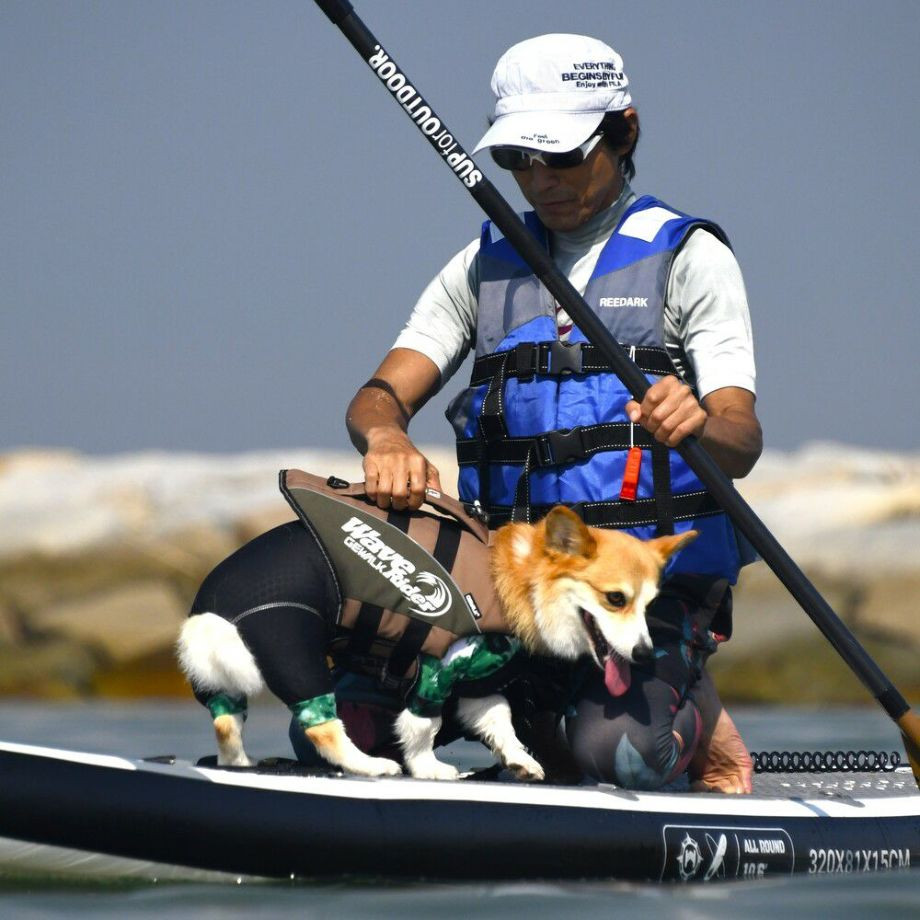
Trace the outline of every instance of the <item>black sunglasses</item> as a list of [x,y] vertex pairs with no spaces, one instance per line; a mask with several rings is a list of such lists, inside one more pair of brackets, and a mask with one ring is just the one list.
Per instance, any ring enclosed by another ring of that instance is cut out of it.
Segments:
[[602,134],[595,134],[581,145],[569,151],[558,153],[551,153],[513,146],[494,146],[489,149],[494,161],[500,168],[515,171],[525,171],[531,168],[535,160],[551,169],[567,169],[576,167],[582,164],[599,143],[603,136]]

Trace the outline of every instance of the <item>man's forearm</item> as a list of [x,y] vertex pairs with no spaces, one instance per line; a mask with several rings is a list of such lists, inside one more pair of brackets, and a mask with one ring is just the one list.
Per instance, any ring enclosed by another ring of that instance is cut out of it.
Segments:
[[760,456],[763,448],[761,427],[757,421],[749,416],[739,417],[727,412],[726,414],[707,417],[700,439],[700,443],[712,457],[721,469],[731,478],[742,478],[749,473]]
[[372,378],[359,389],[346,411],[346,426],[353,444],[364,455],[363,468],[368,496],[382,508],[417,509],[422,503],[426,487],[441,489],[438,470],[412,443],[407,432],[411,418],[437,390],[440,382],[440,371],[432,361],[422,354],[409,349],[396,348],[389,353]]
[[359,452],[366,454],[376,437],[385,433],[395,437],[401,435],[407,438],[409,413],[399,400],[392,388],[384,381],[373,379],[359,390],[349,404],[346,414],[346,425],[351,441]]

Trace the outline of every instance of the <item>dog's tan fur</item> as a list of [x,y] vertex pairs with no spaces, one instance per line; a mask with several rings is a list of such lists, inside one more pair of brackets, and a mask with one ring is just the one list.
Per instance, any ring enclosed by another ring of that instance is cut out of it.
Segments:
[[[569,649],[580,645],[554,641],[553,620],[565,614],[571,595],[577,594],[595,601],[591,611],[608,640],[629,622],[644,627],[645,609],[656,593],[661,571],[669,557],[698,536],[695,531],[643,541],[622,532],[587,527],[575,513],[561,506],[556,508],[538,525],[512,524],[501,528],[495,535],[491,559],[492,574],[509,628],[531,652],[574,658]],[[613,607],[605,598],[616,592],[622,593],[626,603],[621,607]]]

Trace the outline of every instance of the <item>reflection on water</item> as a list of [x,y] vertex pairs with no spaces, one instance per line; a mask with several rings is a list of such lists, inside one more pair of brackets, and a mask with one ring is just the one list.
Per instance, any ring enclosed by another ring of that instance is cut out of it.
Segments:
[[515,883],[452,885],[318,884],[250,883],[239,885],[164,884],[128,885],[0,885],[0,912],[7,917],[125,917],[161,920],[162,916],[207,918],[302,917],[311,920],[358,920],[397,917],[439,920],[509,920],[518,916],[533,920],[635,918],[639,920],[752,920],[786,915],[801,920],[856,920],[916,920],[920,906],[920,879],[916,871],[875,875],[799,877],[778,881],[740,882],[715,886],[646,885],[629,883]]

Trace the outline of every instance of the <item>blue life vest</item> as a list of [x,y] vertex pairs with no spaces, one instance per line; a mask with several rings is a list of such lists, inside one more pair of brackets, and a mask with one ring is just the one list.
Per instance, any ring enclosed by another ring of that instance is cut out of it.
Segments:
[[[641,426],[630,424],[624,408],[631,395],[576,325],[567,344],[558,340],[554,300],[510,244],[488,220],[483,226],[479,255],[480,279],[475,361],[470,385],[453,400],[446,413],[457,434],[460,497],[467,502],[480,501],[493,527],[510,519],[536,519],[558,503],[574,506],[590,525],[621,528],[641,538],[696,528],[701,536],[673,559],[665,573],[706,574],[736,580],[741,561],[733,526],[678,453],[658,444]],[[728,243],[718,226],[679,212],[650,196],[643,196],[628,208],[600,255],[585,292],[585,300],[652,382],[676,371],[664,342],[664,305],[672,260],[691,233],[702,227]],[[643,452],[635,501],[619,499],[630,441]],[[546,245],[548,235],[535,214],[529,211],[523,219],[536,238]]]

